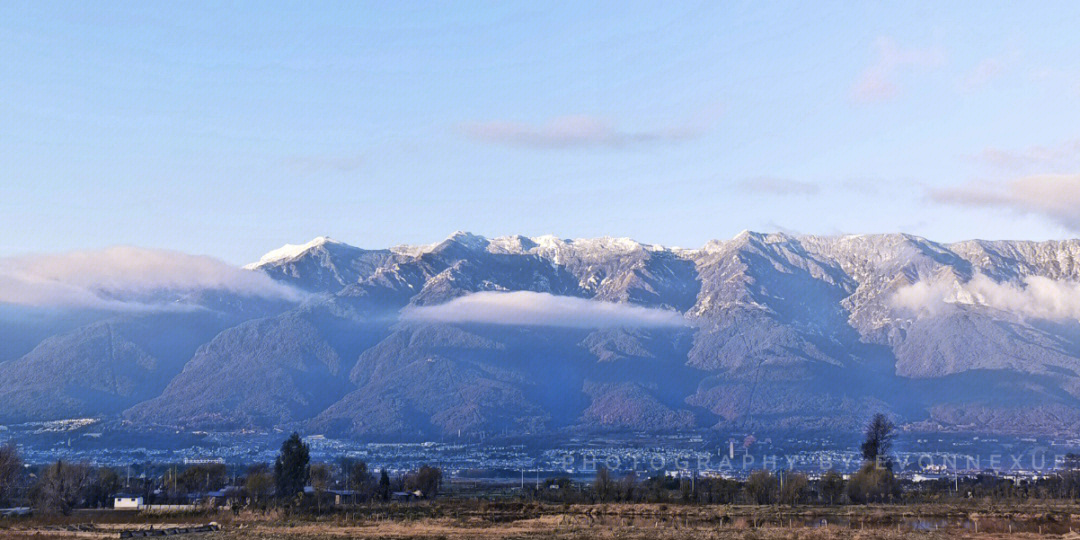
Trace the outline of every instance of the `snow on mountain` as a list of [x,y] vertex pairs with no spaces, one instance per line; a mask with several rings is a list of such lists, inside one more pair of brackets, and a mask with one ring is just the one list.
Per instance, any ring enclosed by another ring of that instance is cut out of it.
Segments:
[[260,271],[288,284],[310,292],[336,292],[369,276],[383,265],[392,255],[390,250],[367,250],[351,246],[323,236],[306,243],[297,245],[289,244],[265,254],[260,260],[244,267],[250,270]]
[[[131,421],[181,425],[292,426],[384,437],[493,432],[509,429],[538,433],[553,429],[775,428],[816,429],[857,427],[867,414],[884,410],[920,429],[1007,432],[1070,430],[1080,424],[1080,241],[1021,242],[980,240],[946,244],[907,234],[801,236],[747,232],[691,250],[646,244],[626,238],[564,239],[553,235],[485,237],[459,231],[434,244],[365,250],[324,237],[274,250],[247,268],[311,293],[304,305],[261,308],[237,297],[214,302],[212,309],[236,313],[230,326],[204,341],[182,370],[141,368],[155,381],[145,394],[118,389],[108,414],[124,406]],[[0,394],[17,398],[23,417],[45,417],[60,410],[34,396],[62,396],[64,414],[98,414],[104,411],[78,399],[80,382],[101,380],[55,368],[74,358],[89,371],[113,369],[114,365],[151,365],[171,348],[155,346],[154,337],[206,335],[147,323],[120,349],[110,349],[98,326],[65,333],[22,357],[0,363],[12,376],[0,382]],[[677,312],[694,324],[685,328],[582,328],[481,318],[399,319],[401,311],[433,305],[449,310],[469,294],[518,291],[574,298],[566,307],[595,299]],[[53,382],[65,390],[59,394],[44,391]],[[213,394],[226,397],[207,401],[192,397]],[[186,336],[185,351],[197,350]]]
[[328,244],[340,244],[340,243],[326,236],[321,236],[303,244],[286,244],[281,247],[266,253],[256,262],[244,266],[245,269],[254,270],[266,265],[282,262],[298,258],[313,249]]

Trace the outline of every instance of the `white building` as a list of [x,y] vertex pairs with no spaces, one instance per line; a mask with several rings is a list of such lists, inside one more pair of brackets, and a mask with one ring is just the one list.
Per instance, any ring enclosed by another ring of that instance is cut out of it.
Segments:
[[123,494],[114,495],[114,504],[113,508],[116,510],[137,510],[143,507],[144,498],[140,496]]

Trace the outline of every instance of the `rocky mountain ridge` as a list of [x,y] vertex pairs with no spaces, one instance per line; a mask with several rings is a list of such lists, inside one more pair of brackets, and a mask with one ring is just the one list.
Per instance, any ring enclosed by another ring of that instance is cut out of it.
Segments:
[[[459,232],[433,244],[365,250],[323,237],[274,251],[246,268],[306,293],[299,303],[238,312],[220,299],[200,317],[153,323],[149,314],[108,314],[86,326],[60,331],[23,356],[0,362],[0,393],[10,405],[0,409],[0,422],[81,415],[119,415],[132,423],[221,429],[287,427],[351,436],[384,438],[493,433],[541,434],[551,430],[792,429],[847,429],[881,410],[918,429],[1024,433],[1075,430],[1080,419],[1080,241],[972,241],[944,244],[911,235],[796,236],[747,232],[694,249],[669,248],[621,238],[566,240],[551,236],[490,238]],[[627,305],[680,316],[685,325],[656,325],[656,319],[616,328],[598,324],[598,316]],[[141,344],[180,343],[165,353]],[[404,315],[440,310],[438,319]],[[531,292],[526,304],[506,292]],[[105,328],[132,328],[106,337]],[[529,309],[529,324],[515,323]]]

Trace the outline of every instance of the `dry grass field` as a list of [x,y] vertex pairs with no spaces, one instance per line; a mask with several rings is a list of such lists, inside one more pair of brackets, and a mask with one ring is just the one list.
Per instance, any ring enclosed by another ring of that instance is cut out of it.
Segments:
[[13,540],[88,539],[119,538],[121,530],[156,531],[215,522],[222,528],[217,532],[168,535],[177,539],[266,540],[403,539],[727,539],[827,539],[911,538],[940,539],[985,538],[1080,538],[1080,507],[1071,503],[1026,505],[807,507],[690,506],[668,505],[544,505],[536,504],[439,503],[395,506],[374,506],[322,516],[318,518],[244,512],[237,516],[225,511],[176,516],[100,511],[78,513],[64,517],[37,517],[0,522],[0,538]]

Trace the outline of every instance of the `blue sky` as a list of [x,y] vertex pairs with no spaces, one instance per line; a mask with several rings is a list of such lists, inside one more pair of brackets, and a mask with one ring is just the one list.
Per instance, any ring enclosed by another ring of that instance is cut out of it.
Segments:
[[904,231],[944,241],[972,238],[1065,238],[1080,233],[1080,138],[1080,2],[780,3],[405,3],[63,3],[6,1],[0,12],[0,256],[129,245],[171,249],[244,263],[279,245],[325,235],[365,248],[436,241],[458,228],[486,235],[630,236],[641,241],[691,247],[747,229],[822,234]]

